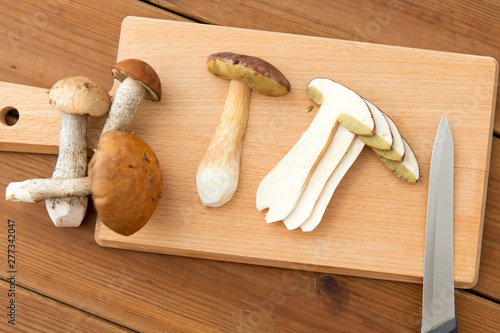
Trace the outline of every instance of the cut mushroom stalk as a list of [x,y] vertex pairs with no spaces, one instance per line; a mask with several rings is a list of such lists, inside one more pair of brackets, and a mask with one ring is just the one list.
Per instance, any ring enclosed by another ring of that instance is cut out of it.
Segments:
[[34,203],[48,199],[75,197],[83,197],[91,195],[91,191],[88,181],[88,177],[83,177],[81,178],[70,178],[58,179],[54,178],[44,179],[32,179],[21,182],[14,182],[9,184],[6,189],[6,200],[17,202],[27,202]]
[[357,136],[353,141],[346,154],[341,161],[328,180],[315,204],[310,216],[300,225],[301,231],[308,232],[314,230],[320,223],[329,204],[334,193],[340,182],[360,154],[366,144]]
[[295,229],[302,225],[308,218],[311,214],[316,203],[332,173],[338,168],[342,160],[349,152],[348,150],[356,136],[340,125],[335,134],[331,143],[328,147],[312,174],[310,179],[299,200],[296,206],[293,210],[283,221],[288,230]]
[[[359,135],[373,135],[375,125],[370,110],[362,98],[351,90],[329,79],[317,78],[310,83],[307,89],[308,96],[314,101],[321,104],[319,111],[306,131],[299,140],[285,156],[262,181],[257,192],[257,209],[261,211],[269,207],[266,217],[267,223],[283,220],[294,210],[317,165],[330,144],[337,128],[340,115],[345,114],[347,119],[346,125],[350,127],[348,131],[353,131]],[[351,135],[351,141],[343,139],[343,153],[336,163],[340,160],[351,144],[353,138]],[[322,188],[329,175],[328,172],[323,172],[318,186]]]
[[[87,166],[87,115],[102,116],[108,112],[110,104],[109,96],[105,90],[92,80],[82,77],[73,77],[59,80],[49,91],[50,102],[54,107],[63,112],[61,119],[59,142],[59,154],[52,178],[79,178],[86,176]],[[45,203],[48,213],[55,225],[59,227],[77,227],[81,224],[86,212],[88,201],[88,197],[73,197],[69,198],[48,199]]]
[[111,71],[114,77],[122,82],[115,93],[111,107],[107,118],[103,127],[102,133],[112,130],[127,131],[137,110],[143,98],[149,99],[155,101],[160,101],[162,96],[161,82],[157,74],[152,67],[143,61],[136,59],[126,59],[112,66]]
[[196,177],[197,190],[203,205],[211,207],[219,207],[231,200],[238,186],[241,154],[248,116],[251,89],[268,96],[277,96],[285,94],[291,89],[288,81],[278,69],[269,63],[259,58],[225,52],[209,55],[207,62],[207,69],[216,76],[231,80],[225,104],[220,121],[212,138],[205,155],[199,165]]

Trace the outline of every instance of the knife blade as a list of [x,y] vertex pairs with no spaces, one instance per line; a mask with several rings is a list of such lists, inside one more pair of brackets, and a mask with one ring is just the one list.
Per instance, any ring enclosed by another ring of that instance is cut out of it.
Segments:
[[454,151],[452,133],[446,117],[442,117],[439,126],[434,143],[430,168],[428,196],[425,244],[423,291],[422,321],[421,332],[443,333],[447,332],[457,332],[457,323],[455,315],[454,283],[453,246],[453,197]]

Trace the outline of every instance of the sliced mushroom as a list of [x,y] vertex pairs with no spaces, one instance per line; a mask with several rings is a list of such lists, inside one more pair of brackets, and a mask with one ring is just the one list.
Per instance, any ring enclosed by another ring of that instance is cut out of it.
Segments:
[[219,207],[231,200],[238,186],[241,154],[248,116],[251,89],[268,96],[279,96],[287,93],[290,89],[290,83],[276,67],[260,58],[226,52],[211,54],[207,60],[207,69],[213,74],[225,79],[229,79],[230,83],[223,112],[205,155],[201,161],[197,170],[196,181],[198,193],[203,205],[213,207]]
[[115,93],[111,107],[107,118],[103,127],[102,133],[112,130],[127,131],[137,110],[143,98],[155,101],[160,101],[162,97],[162,91],[160,78],[151,66],[142,60],[134,59],[127,59],[115,64],[111,69],[113,76],[121,82]]
[[307,185],[302,194],[296,206],[293,210],[283,221],[288,230],[295,229],[302,225],[308,218],[311,214],[315,206],[318,199],[323,191],[326,184],[332,174],[339,166],[343,158],[350,153],[348,150],[356,136],[356,135],[350,132],[342,126],[339,126],[332,141],[314,170]]
[[314,206],[313,210],[309,216],[300,226],[303,232],[308,232],[313,230],[318,226],[321,221],[334,193],[340,182],[360,154],[366,144],[357,136],[353,141],[347,152],[344,156],[341,161],[328,180]]
[[384,115],[390,127],[391,132],[393,137],[393,144],[390,150],[382,150],[372,147],[373,151],[378,154],[378,156],[391,160],[400,162],[403,160],[405,153],[405,146],[403,142],[403,139],[400,133],[398,128],[392,119],[385,114],[381,111]]
[[[308,128],[297,142],[285,156],[262,181],[257,191],[257,209],[261,212],[264,208],[269,208],[265,218],[268,223],[283,220],[294,210],[316,167],[331,143],[337,129],[340,115],[345,115],[345,122],[349,129],[359,135],[373,135],[375,124],[368,106],[360,96],[344,86],[328,79],[316,78],[308,85],[307,92],[311,99],[321,105],[317,114]],[[345,133],[345,138],[338,141],[342,143],[342,154],[330,169],[334,169],[349,147],[354,137],[349,133]],[[326,168],[319,178],[319,182],[313,186],[316,192],[321,189],[331,173]]]
[[402,138],[405,149],[405,154],[403,160],[400,162],[387,159],[377,154],[380,160],[389,171],[399,178],[411,183],[415,183],[418,181],[420,174],[418,162],[415,154],[406,140]]
[[[63,79],[54,84],[49,92],[50,104],[62,112],[59,141],[59,152],[53,178],[77,178],[86,176],[87,166],[87,115],[96,116],[104,116],[108,111],[111,103],[109,96],[105,90],[95,82],[85,77],[78,76]],[[86,212],[88,201],[87,197],[62,198],[46,200],[46,207],[49,215],[56,226],[61,227],[77,227],[81,224]]]
[[375,134],[372,136],[360,136],[360,138],[364,143],[370,147],[383,151],[387,151],[391,149],[393,144],[393,138],[391,129],[385,114],[380,111],[380,109],[370,102],[365,99],[365,103],[366,102],[374,118],[375,124]]

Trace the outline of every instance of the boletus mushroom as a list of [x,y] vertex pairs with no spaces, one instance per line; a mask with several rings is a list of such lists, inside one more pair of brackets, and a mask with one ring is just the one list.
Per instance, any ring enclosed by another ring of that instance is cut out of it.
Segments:
[[111,67],[111,71],[114,77],[121,82],[114,95],[112,104],[107,118],[103,127],[102,133],[112,130],[127,131],[137,110],[143,98],[155,101],[160,101],[162,97],[162,92],[161,81],[158,75],[152,67],[144,61],[137,59],[127,59],[117,63]]
[[[59,152],[53,178],[76,178],[85,177],[87,170],[87,119],[88,115],[97,117],[105,115],[108,111],[111,103],[110,98],[105,89],[92,80],[81,76],[76,76],[63,79],[55,83],[49,91],[49,103],[62,112],[59,139]],[[59,227],[79,227],[86,213],[88,197],[79,197],[50,199],[46,200],[46,208],[54,224]]]
[[104,224],[117,233],[128,236],[140,230],[152,216],[158,204],[162,187],[162,172],[156,156],[149,146],[135,135],[119,131],[108,131],[102,135],[96,152],[89,163],[88,177],[64,179],[34,179],[8,184],[6,191],[6,200],[16,201],[35,202],[50,198],[58,198],[92,194],[94,205],[99,217]]
[[120,234],[128,236],[136,232],[143,227],[153,214],[158,204],[162,187],[162,172],[158,161],[152,149],[142,140],[135,135],[119,131],[108,131],[101,136],[97,149],[89,164],[89,182],[95,207],[102,222],[111,229]]
[[214,207],[222,206],[232,198],[238,186],[241,152],[248,118],[250,99],[250,94],[252,89],[267,96],[279,96],[290,92],[290,83],[276,67],[264,60],[256,57],[225,52],[210,54],[207,60],[207,70],[215,75],[230,81],[224,108],[219,122],[205,154],[198,167],[196,178],[197,189],[203,205]]

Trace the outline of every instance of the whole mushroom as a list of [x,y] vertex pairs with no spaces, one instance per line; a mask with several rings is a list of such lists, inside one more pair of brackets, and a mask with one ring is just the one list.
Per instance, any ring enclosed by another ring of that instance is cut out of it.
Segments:
[[197,189],[203,205],[214,207],[222,206],[232,198],[238,186],[241,152],[248,118],[250,99],[250,94],[252,89],[267,96],[279,96],[288,93],[290,89],[290,83],[276,67],[260,58],[226,52],[211,54],[207,60],[207,69],[216,76],[230,80],[229,87],[222,115],[205,155],[199,165],[196,177]]
[[98,148],[89,165],[89,177],[61,179],[32,179],[21,182],[10,183],[6,190],[6,199],[12,201],[36,202],[50,198],[69,197],[77,195],[92,195],[93,200],[98,216],[104,224],[117,233],[128,236],[136,232],[143,227],[153,214],[158,204],[162,187],[162,172],[156,156],[150,147],[135,135],[118,131],[108,131],[102,135]]
[[143,227],[153,214],[158,204],[162,187],[162,172],[158,161],[152,149],[142,140],[135,135],[119,131],[108,131],[102,135],[98,145],[97,151],[91,159],[88,170],[90,187],[95,208],[102,222],[115,232],[128,236],[134,233]]
[[[49,91],[49,103],[62,112],[59,140],[59,152],[53,178],[79,178],[86,176],[87,166],[87,129],[88,115],[97,117],[105,115],[108,111],[111,103],[110,98],[105,89],[92,80],[81,76],[76,76],[63,79],[55,83]],[[59,198],[46,200],[46,208],[54,224],[59,227],[77,227],[81,224],[86,212],[88,201],[88,197],[73,197],[71,198]]]
[[160,101],[162,97],[161,81],[158,75],[150,65],[143,61],[138,59],[127,59],[117,63],[111,67],[111,71],[114,77],[122,82],[115,93],[111,107],[107,118],[103,127],[102,133],[112,130],[127,131],[137,110],[143,98],[155,101]]

